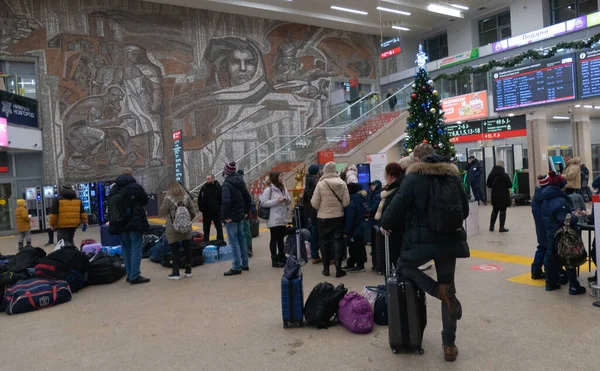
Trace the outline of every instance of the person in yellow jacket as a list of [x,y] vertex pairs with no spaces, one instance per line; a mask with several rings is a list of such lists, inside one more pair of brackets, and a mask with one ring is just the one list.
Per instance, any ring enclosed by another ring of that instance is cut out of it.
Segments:
[[57,241],[63,240],[66,245],[74,246],[74,235],[77,228],[80,224],[87,225],[88,218],[81,201],[77,196],[76,192],[71,185],[62,185],[58,198],[54,200],[52,207],[50,218],[50,225],[52,230],[58,230],[57,235]]
[[17,231],[19,236],[18,245],[18,249],[22,251],[24,242],[26,240],[27,246],[31,246],[31,232],[30,219],[26,205],[26,201],[23,199],[17,199],[17,207],[15,211],[16,220],[17,226]]

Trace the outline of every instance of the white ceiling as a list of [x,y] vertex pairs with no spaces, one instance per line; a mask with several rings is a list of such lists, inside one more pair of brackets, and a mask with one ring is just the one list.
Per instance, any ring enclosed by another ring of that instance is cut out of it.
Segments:
[[[432,3],[439,3],[444,6],[447,2],[469,6],[469,11],[463,11],[465,18],[477,18],[500,8],[505,7],[516,0],[337,0],[188,0],[149,0],[149,1],[224,12],[279,20],[332,28],[377,35],[392,36],[397,35],[399,31],[389,28],[392,22],[399,24],[412,30],[403,32],[404,36],[414,37],[418,38],[434,31],[443,29],[453,22],[461,19],[426,11],[427,6]],[[376,10],[377,5],[384,7],[411,12],[411,16],[399,15]],[[370,13],[366,15],[356,14],[330,9],[332,5],[364,11]],[[379,27],[383,23],[385,27]]]

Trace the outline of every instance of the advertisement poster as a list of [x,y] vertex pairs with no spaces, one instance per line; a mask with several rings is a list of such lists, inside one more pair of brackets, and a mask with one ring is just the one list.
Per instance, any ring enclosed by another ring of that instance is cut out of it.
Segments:
[[367,161],[370,165],[370,181],[380,180],[382,184],[385,184],[385,168],[387,165],[387,154],[371,154],[367,156]]
[[479,58],[479,50],[480,49],[476,48],[453,56],[444,58],[439,61],[439,68],[444,68],[448,67],[468,61]]
[[38,127],[37,108],[37,101],[26,97],[17,95],[3,91],[0,91],[0,117],[7,119],[11,124],[22,125],[33,127]]
[[7,119],[5,118],[0,117],[0,147],[7,147],[8,145],[8,128]]
[[489,116],[487,91],[483,91],[450,98],[442,99],[443,107],[445,114],[445,122],[449,123],[453,122],[479,119],[484,118]]

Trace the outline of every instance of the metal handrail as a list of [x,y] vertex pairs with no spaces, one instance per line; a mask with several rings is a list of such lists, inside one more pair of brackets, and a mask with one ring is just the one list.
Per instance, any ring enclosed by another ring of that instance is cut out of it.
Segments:
[[[318,126],[324,125],[330,121],[334,119],[340,115],[345,111],[350,108],[358,104],[364,100],[376,94],[375,92],[371,92],[366,95],[362,97],[358,100],[342,110],[319,125]],[[258,150],[258,149],[271,141],[278,136],[273,136],[252,150],[236,161],[236,163],[242,160]],[[199,185],[190,191],[190,193],[194,193],[199,191],[199,189],[207,182],[204,182]],[[307,131],[295,137],[290,143],[295,142],[296,139],[307,134],[309,131]],[[256,166],[247,171],[255,170]],[[279,153],[280,151],[279,149],[274,153]],[[272,157],[270,155],[267,159]],[[284,146],[282,148],[288,145],[289,143]],[[260,164],[262,164],[262,160]]]
[[[249,173],[260,166],[265,162],[282,151],[285,148],[289,146],[295,142],[300,138],[309,134],[313,132],[325,124],[325,122],[312,128],[307,129],[306,131],[301,134],[297,136],[291,141],[272,153],[272,154],[248,170],[246,171]],[[387,98],[377,105],[372,109],[362,115],[347,126],[348,127],[359,121],[363,117],[367,115],[382,105],[390,99],[410,86],[411,85],[407,85],[400,89],[391,96]]]

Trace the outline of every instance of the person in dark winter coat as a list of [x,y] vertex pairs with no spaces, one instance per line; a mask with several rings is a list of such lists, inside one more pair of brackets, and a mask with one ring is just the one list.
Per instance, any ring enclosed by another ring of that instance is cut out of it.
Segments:
[[[544,262],[546,281],[546,291],[553,291],[561,288],[560,283],[566,283],[564,279],[559,279],[559,269],[561,268],[555,257],[557,245],[555,238],[556,233],[564,223],[568,214],[572,215],[571,222],[571,226],[577,229],[578,220],[578,216],[574,214],[568,196],[561,190],[566,187],[567,183],[565,178],[552,171],[548,174],[549,178],[549,185],[541,192],[542,206],[542,216],[546,233],[546,244],[547,249]],[[587,290],[579,284],[577,277],[575,268],[566,268],[566,274],[569,284],[569,294],[574,295],[584,294]]]
[[[406,168],[405,170],[400,163],[390,163],[385,167],[386,186],[381,193],[381,200],[375,215],[375,221],[380,222],[383,215],[390,205],[395,196],[399,190],[405,175]],[[398,226],[398,228],[394,230],[390,230],[389,240],[390,254],[390,261],[395,263],[399,259],[404,233],[404,224]],[[376,248],[372,245],[372,249]]]
[[481,180],[483,176],[483,166],[474,156],[470,156],[468,160],[467,168],[468,174],[468,179],[472,189],[474,198],[478,203],[483,202],[484,205],[487,205],[482,191]]
[[320,264],[322,261],[319,254],[319,240],[318,227],[317,210],[312,207],[311,200],[320,177],[319,175],[320,171],[319,166],[315,164],[311,164],[308,168],[308,174],[305,180],[305,187],[303,195],[303,201],[304,209],[310,223],[310,228],[311,236],[310,240],[311,246],[311,256],[313,264]]
[[232,269],[224,273],[225,276],[239,275],[243,271],[249,271],[249,257],[245,234],[244,220],[250,212],[251,206],[251,197],[242,178],[236,174],[236,162],[231,162],[225,166],[223,173],[225,180],[222,187],[222,201],[221,216],[225,223],[229,244],[233,252]]
[[543,200],[541,197],[542,192],[549,183],[549,179],[548,175],[539,175],[538,180],[539,186],[535,190],[534,196],[531,204],[533,217],[535,224],[537,240],[538,244],[531,268],[531,276],[533,280],[540,280],[546,277],[542,269],[543,267],[547,248],[546,233],[542,215],[542,210]]
[[214,175],[208,175],[206,178],[206,182],[201,188],[198,197],[198,210],[202,213],[203,223],[204,240],[210,240],[210,235],[211,223],[214,223],[217,234],[217,240],[224,240],[221,216],[221,208],[222,188],[218,181],[216,181]]
[[350,203],[345,209],[344,215],[345,219],[345,230],[344,235],[347,240],[347,244],[349,247],[349,256],[343,269],[353,273],[362,272],[366,271],[364,265],[367,260],[365,245],[365,238],[364,228],[368,225],[365,222],[365,198],[361,192],[362,186],[356,183],[349,183],[348,188],[350,196]]
[[123,198],[127,201],[127,205],[122,206],[128,209],[129,220],[121,223],[117,223],[113,221],[109,221],[109,232],[112,234],[118,234],[120,238],[123,252],[123,258],[128,281],[133,285],[146,283],[151,280],[140,275],[140,270],[142,255],[143,235],[149,228],[145,207],[148,203],[149,198],[143,187],[137,183],[130,171],[128,171],[116,178],[115,185],[110,189],[109,200],[110,205],[110,198],[122,193]]
[[[458,180],[458,169],[446,157],[438,155],[423,156],[421,152],[432,153],[433,149],[430,144],[424,143],[415,148],[414,153],[417,163],[409,167],[400,189],[383,215],[380,226],[385,230],[396,230],[405,225],[401,256],[398,262],[398,270],[401,275],[412,280],[426,292],[442,301],[442,311],[444,356],[447,361],[454,361],[459,353],[455,343],[457,322],[462,316],[462,307],[455,295],[456,291],[454,280],[457,258],[466,258],[471,255],[466,240],[466,234],[463,228],[448,236],[435,233],[428,227],[427,218],[429,200],[430,182],[433,177],[453,179],[458,183],[456,189],[462,202],[463,220],[469,216],[469,203],[466,195]],[[438,282],[417,268],[432,259],[435,261]]]
[[375,216],[379,207],[381,201],[382,185],[381,181],[376,180],[370,184],[370,188],[366,200],[366,213],[368,217],[367,225],[365,228],[365,241],[371,241],[371,233],[373,226],[377,225],[377,221],[375,220]]
[[[596,239],[594,239],[590,253],[592,261],[593,261],[594,265],[598,266],[597,260],[596,245]],[[592,188],[596,189],[596,195],[600,194],[600,176],[594,179],[592,183]],[[595,212],[593,207],[592,212],[588,217],[587,223],[593,225],[595,224]],[[588,282],[598,282],[597,275],[598,277],[597,270],[594,275],[588,278]]]
[[[253,199],[251,197],[251,203],[250,208],[246,214],[246,216],[243,222],[246,241],[249,257],[253,257],[253,246],[251,225],[250,218],[250,211],[255,207]],[[243,181],[245,173],[244,170],[240,169],[237,171],[237,175],[241,177]]]
[[500,213],[500,227],[499,231],[502,233],[510,231],[505,228],[506,216],[507,208],[511,206],[512,202],[510,194],[510,190],[512,187],[512,182],[509,175],[505,171],[503,161],[498,161],[496,165],[489,174],[487,181],[487,187],[491,188],[491,199],[493,208],[490,221],[490,226],[489,230],[493,233],[498,215]]

